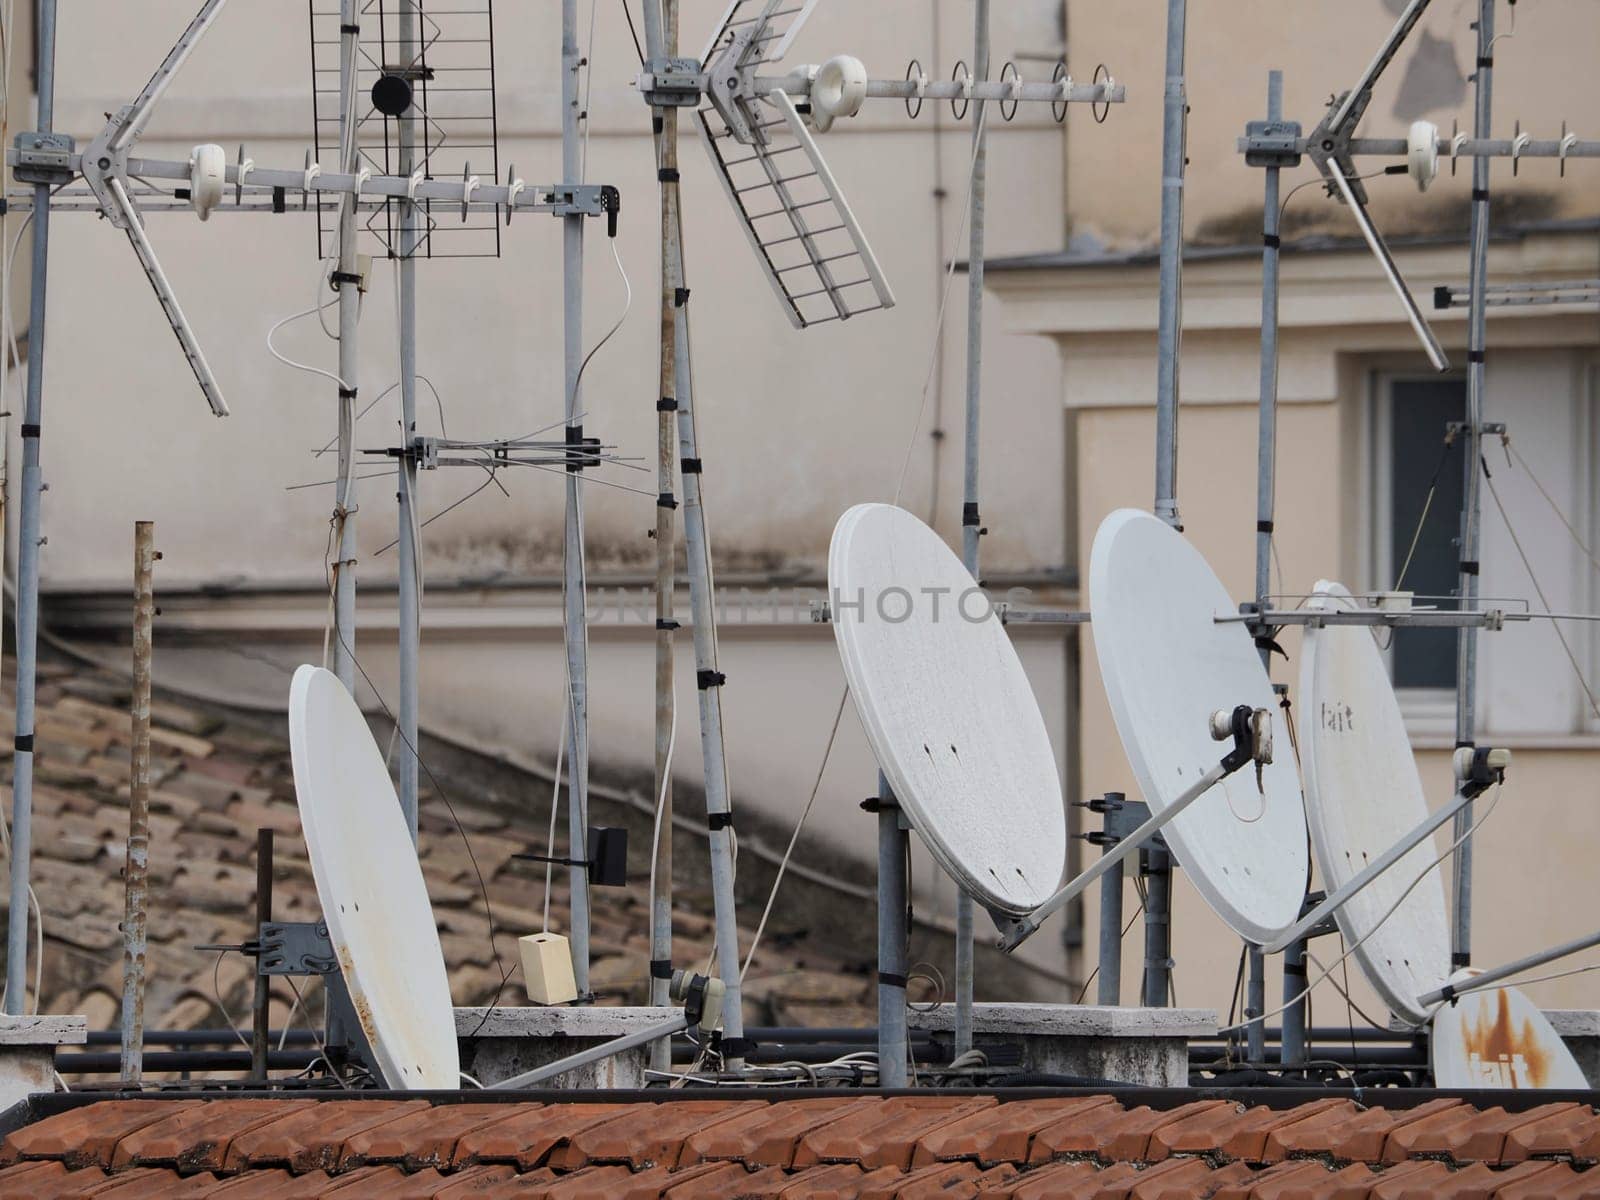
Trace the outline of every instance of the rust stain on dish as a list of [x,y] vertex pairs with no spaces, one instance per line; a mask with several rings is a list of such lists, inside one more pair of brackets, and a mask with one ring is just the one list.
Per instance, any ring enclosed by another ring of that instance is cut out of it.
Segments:
[[1498,990],[1494,1008],[1485,1012],[1477,1022],[1463,1022],[1462,1032],[1467,1060],[1472,1070],[1486,1085],[1513,1088],[1541,1088],[1547,1086],[1552,1058],[1529,1021],[1516,1022],[1511,1015],[1509,992]]
[[347,989],[360,1026],[370,1045],[376,1049],[379,1043],[370,1004],[363,993],[352,985],[354,974],[353,960],[347,945],[343,943],[336,943],[335,950],[340,962]]

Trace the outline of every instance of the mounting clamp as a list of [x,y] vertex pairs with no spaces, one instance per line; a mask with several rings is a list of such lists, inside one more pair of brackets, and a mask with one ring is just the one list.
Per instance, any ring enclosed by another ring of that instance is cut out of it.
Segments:
[[705,88],[705,82],[698,59],[677,57],[654,59],[647,63],[637,82],[638,90],[648,103],[657,107],[693,107],[698,105]]
[[57,133],[24,132],[17,135],[14,140],[13,172],[18,181],[36,184],[53,185],[69,182],[78,174],[73,165],[74,139],[67,134]]

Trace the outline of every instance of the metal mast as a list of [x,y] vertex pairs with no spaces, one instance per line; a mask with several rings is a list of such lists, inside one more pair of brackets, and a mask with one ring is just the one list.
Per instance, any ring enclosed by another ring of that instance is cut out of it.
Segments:
[[[358,255],[357,196],[340,196],[337,270],[332,278],[338,293],[338,475],[333,521],[335,559],[331,567],[334,585],[334,672],[353,696],[355,691],[356,560],[354,435],[359,364],[358,350],[361,280]],[[358,0],[341,0],[340,125],[340,170],[354,174],[358,164],[356,92],[358,86],[360,34]]]
[[[1481,528],[1481,446],[1485,405],[1487,270],[1490,206],[1491,159],[1487,156],[1474,156],[1470,231],[1471,253],[1469,289],[1467,417],[1464,432],[1464,493],[1460,529],[1459,606],[1468,612],[1475,609],[1479,592],[1479,555]],[[1453,904],[1452,965],[1456,970],[1471,964],[1472,840],[1467,834],[1474,822],[1470,803],[1455,815],[1453,831],[1460,844],[1453,861]],[[1492,122],[1492,91],[1495,0],[1480,0],[1477,36],[1474,137],[1481,142],[1489,139]],[[1474,746],[1477,672],[1477,628],[1466,624],[1458,633],[1456,747]]]
[[[415,256],[419,246],[417,206],[408,198],[400,203],[399,253],[397,267],[402,445],[407,450],[398,459],[398,638],[401,744],[397,747],[399,799],[415,842],[417,837],[418,801],[419,674],[421,578],[420,549],[415,540],[419,525],[416,506],[418,471],[415,454],[409,452],[416,434],[417,332],[417,289]],[[398,15],[399,59],[405,81],[414,88],[419,77],[418,0],[400,0]],[[398,119],[399,174],[410,177],[417,168],[417,110],[414,98]]]
[[[21,430],[23,459],[18,551],[15,742],[5,1009],[10,1016],[26,1013],[34,732],[41,525],[42,479],[40,461],[40,437],[46,352],[46,301],[50,224],[50,182],[37,182],[34,191],[28,363],[24,420]],[[35,145],[52,140],[57,8],[55,0],[37,0],[37,132],[30,138]],[[27,145],[30,134],[18,139]]]
[[[584,560],[581,457],[583,439],[579,387],[583,358],[583,313],[584,217],[577,213],[563,217],[563,271],[565,399],[566,436],[570,455],[566,485],[564,579],[568,733],[569,856],[577,863],[587,858],[588,736],[586,570]],[[581,183],[580,95],[579,76],[583,63],[578,40],[577,0],[562,0],[562,122],[563,178],[570,187]],[[581,998],[589,995],[590,926],[587,867],[579,865],[570,867],[571,944],[576,986]]]
[[[979,481],[985,232],[985,213],[988,136],[985,99],[977,98],[974,102],[974,145],[970,189],[969,301],[966,393],[963,528],[963,562],[976,583],[980,583],[981,530]],[[974,901],[965,891],[958,888],[956,906],[956,1007],[955,1044],[958,1055],[971,1049],[974,978]],[[975,0],[975,78],[988,80],[991,54],[990,0]]]
[[1185,66],[1187,0],[1168,0],[1161,213],[1156,473],[1155,515],[1176,528],[1181,528],[1177,499],[1178,421],[1181,334],[1183,226],[1187,112]]
[[[659,385],[656,400],[658,443],[658,494],[656,526],[655,749],[655,796],[659,806],[653,869],[656,890],[650,898],[651,943],[650,1004],[664,1007],[670,1004],[673,940],[672,920],[673,874],[671,757],[676,734],[675,685],[675,637],[676,495],[676,355],[678,312],[676,298],[682,283],[680,268],[682,259],[678,157],[679,109],[671,105],[655,107],[656,155],[661,193],[661,273]],[[678,54],[679,0],[663,0],[660,9],[664,53],[671,58]],[[662,1041],[652,1045],[653,1066],[658,1070],[670,1070],[670,1042]],[[654,0],[646,0],[647,15],[656,11]]]

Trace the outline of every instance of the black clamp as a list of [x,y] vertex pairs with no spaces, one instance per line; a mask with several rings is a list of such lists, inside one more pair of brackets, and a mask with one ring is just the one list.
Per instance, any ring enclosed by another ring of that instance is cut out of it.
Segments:
[[656,979],[670,981],[674,975],[672,963],[670,959],[651,960],[649,966],[651,978]]
[[619,189],[611,185],[603,185],[600,190],[600,207],[607,216],[607,232],[609,238],[616,238],[618,234],[620,212],[622,207],[621,195]]
[[578,474],[587,468],[598,465],[602,446],[598,438],[585,438],[583,428],[580,424],[567,426],[565,430],[566,461],[566,469],[568,473]]
[[1492,758],[1495,754],[1494,748],[1473,746],[1471,765],[1460,782],[1460,793],[1468,799],[1475,799],[1493,786],[1503,783],[1505,775],[1505,767],[1493,763]]
[[583,860],[526,853],[513,855],[515,859],[583,869],[587,872],[590,885],[598,887],[626,887],[627,830],[622,828],[593,827],[587,831],[587,857]]
[[1235,745],[1221,761],[1225,774],[1232,774],[1243,767],[1254,759],[1253,710],[1249,705],[1239,705],[1232,710],[1229,720],[1229,731]]
[[723,686],[727,683],[727,676],[723,673],[713,670],[702,670],[697,672],[697,688],[702,691]]

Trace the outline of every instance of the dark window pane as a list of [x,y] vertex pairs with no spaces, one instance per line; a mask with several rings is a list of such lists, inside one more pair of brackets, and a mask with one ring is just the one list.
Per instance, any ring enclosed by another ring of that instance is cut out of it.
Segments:
[[[1392,501],[1391,525],[1392,569],[1397,576],[1415,536],[1417,545],[1401,586],[1421,597],[1450,596],[1458,590],[1457,540],[1463,492],[1463,469],[1459,444],[1444,453],[1443,444],[1447,423],[1464,420],[1466,402],[1464,380],[1401,380],[1392,384],[1390,481]],[[1395,686],[1422,688],[1455,688],[1457,633],[1453,629],[1396,629],[1392,645]],[[1438,481],[1419,536],[1417,530],[1436,468]],[[1418,601],[1456,608],[1455,601]]]

